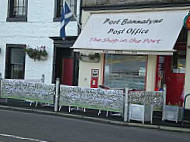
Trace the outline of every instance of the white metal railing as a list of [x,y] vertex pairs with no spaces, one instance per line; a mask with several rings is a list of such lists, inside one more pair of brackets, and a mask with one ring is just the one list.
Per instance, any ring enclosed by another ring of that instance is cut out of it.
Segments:
[[[5,79],[1,79],[0,88],[0,98],[10,98],[22,100],[27,101],[31,101],[39,103],[45,103],[50,104],[54,106],[54,112],[58,111],[63,106],[68,106],[71,111],[70,107],[83,108],[84,112],[88,109],[94,109],[99,110],[98,114],[102,111],[118,112],[123,115],[125,121],[129,120],[130,104],[137,104],[145,106],[145,105],[149,104],[155,107],[162,107],[165,103],[165,91],[131,91],[127,88],[125,88],[125,91],[121,90],[110,90],[98,88],[91,88],[75,86],[70,86],[60,85],[59,79],[57,79],[56,84],[52,84],[48,85],[43,83],[35,82],[31,82],[31,80],[25,80]],[[147,116],[143,116],[143,123],[147,119],[144,119]],[[150,112],[154,110],[148,111]]]

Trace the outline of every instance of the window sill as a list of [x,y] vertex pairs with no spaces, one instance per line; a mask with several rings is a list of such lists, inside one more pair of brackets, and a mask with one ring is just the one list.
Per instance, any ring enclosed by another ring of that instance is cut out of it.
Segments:
[[9,22],[27,22],[27,17],[15,17],[13,18],[7,17],[6,21]]
[[61,17],[54,17],[53,20],[53,22],[60,22],[61,21]]
[[[53,22],[60,22],[61,21],[61,17],[54,17],[53,20]],[[76,20],[73,16],[70,21],[76,21]]]

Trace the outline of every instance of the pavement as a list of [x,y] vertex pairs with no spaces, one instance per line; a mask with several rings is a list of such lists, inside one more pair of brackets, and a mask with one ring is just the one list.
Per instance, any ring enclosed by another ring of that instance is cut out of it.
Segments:
[[73,108],[71,112],[67,111],[70,109],[67,107],[62,107],[59,112],[55,112],[52,110],[54,110],[53,106],[44,105],[40,104],[37,105],[33,103],[21,101],[18,100],[8,99],[8,101],[4,99],[0,99],[0,109],[10,110],[17,111],[23,111],[29,113],[38,113],[46,115],[52,115],[71,118],[81,119],[103,123],[107,123],[109,124],[127,126],[136,127],[140,127],[153,129],[157,129],[169,131],[173,131],[190,133],[190,113],[189,111],[185,111],[184,123],[183,124],[180,122],[176,123],[171,121],[162,121],[162,113],[158,111],[153,113],[153,123],[151,124],[147,121],[144,125],[140,122],[136,121],[124,122],[122,117],[118,114],[109,112],[109,113],[102,111],[98,116],[99,111],[97,110],[93,110],[87,109],[85,113],[80,107],[79,109]]

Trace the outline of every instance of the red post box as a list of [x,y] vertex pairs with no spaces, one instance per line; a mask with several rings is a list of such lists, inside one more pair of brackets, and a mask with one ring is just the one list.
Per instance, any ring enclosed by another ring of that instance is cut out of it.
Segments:
[[91,72],[91,82],[90,87],[93,88],[98,88],[98,83],[99,73],[99,69],[92,69]]

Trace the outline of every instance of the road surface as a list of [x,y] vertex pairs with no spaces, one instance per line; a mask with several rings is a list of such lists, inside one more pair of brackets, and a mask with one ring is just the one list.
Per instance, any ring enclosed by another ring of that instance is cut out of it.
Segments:
[[80,119],[66,118],[58,116],[47,115],[32,113],[22,112],[7,110],[0,110],[0,142],[190,142],[190,134],[188,133],[173,132],[154,129],[147,129],[136,127],[120,126],[100,123],[96,122],[92,122]]

